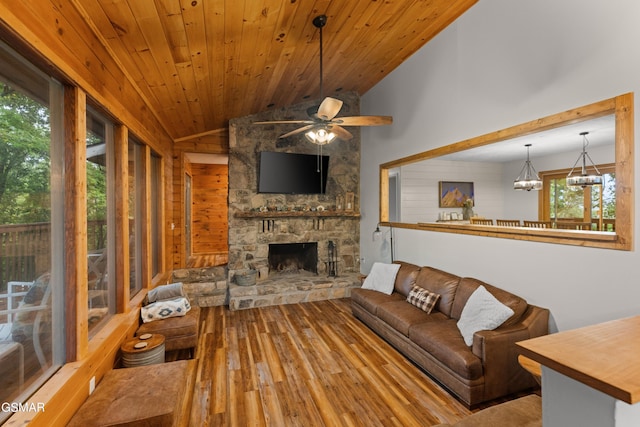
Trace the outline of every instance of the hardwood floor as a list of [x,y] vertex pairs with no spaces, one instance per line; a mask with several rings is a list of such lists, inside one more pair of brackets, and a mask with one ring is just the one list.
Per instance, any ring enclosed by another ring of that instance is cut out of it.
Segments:
[[454,422],[469,414],[469,410],[359,321],[352,316],[349,299],[342,299],[229,312],[226,307],[205,308],[202,313],[202,326],[197,353],[197,370],[193,385],[189,426],[429,426],[444,422]]

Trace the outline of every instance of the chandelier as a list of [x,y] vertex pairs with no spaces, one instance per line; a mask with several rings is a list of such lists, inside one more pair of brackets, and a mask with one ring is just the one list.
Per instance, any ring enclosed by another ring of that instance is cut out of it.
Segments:
[[519,175],[514,182],[513,186],[514,190],[524,190],[529,191],[534,190],[538,190],[542,189],[543,184],[538,175],[530,160],[529,151],[531,144],[524,144],[527,149],[527,155],[525,163]]
[[[581,132],[580,134],[583,138],[583,146],[582,151],[566,178],[566,182],[567,186],[579,186],[583,188],[593,185],[602,185],[603,181],[602,175],[587,152],[586,149],[589,143],[587,136],[589,132]],[[594,173],[588,174],[587,159],[590,161],[592,169],[596,172]],[[573,174],[576,167],[581,161],[580,173]]]

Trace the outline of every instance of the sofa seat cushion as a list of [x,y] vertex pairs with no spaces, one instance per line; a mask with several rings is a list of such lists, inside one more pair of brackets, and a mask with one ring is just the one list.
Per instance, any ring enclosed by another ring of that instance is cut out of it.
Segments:
[[471,350],[465,343],[457,327],[455,319],[448,319],[438,322],[425,322],[412,325],[409,329],[409,339],[429,353],[461,377],[469,380],[473,380],[481,378],[483,374],[482,360],[473,354]]
[[393,328],[405,336],[409,336],[409,328],[413,325],[423,323],[431,323],[435,321],[444,321],[448,318],[441,313],[435,312],[428,314],[421,309],[409,303],[405,300],[388,302],[380,305],[377,311],[377,316]]
[[395,292],[390,295],[387,295],[383,293],[372,290],[357,288],[351,289],[351,297],[352,301],[358,304],[373,315],[377,315],[378,308],[381,304],[394,301],[405,301],[404,297]]

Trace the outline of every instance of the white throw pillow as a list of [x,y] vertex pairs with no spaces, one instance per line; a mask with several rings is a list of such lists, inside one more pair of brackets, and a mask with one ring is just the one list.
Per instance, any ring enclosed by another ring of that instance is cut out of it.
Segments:
[[498,327],[514,314],[514,311],[496,299],[484,286],[480,285],[468,299],[463,309],[457,325],[467,346],[472,346],[474,333],[481,330],[492,330]]
[[389,295],[393,292],[396,276],[401,264],[388,264],[375,262],[369,274],[366,278],[361,289],[368,289],[378,291]]

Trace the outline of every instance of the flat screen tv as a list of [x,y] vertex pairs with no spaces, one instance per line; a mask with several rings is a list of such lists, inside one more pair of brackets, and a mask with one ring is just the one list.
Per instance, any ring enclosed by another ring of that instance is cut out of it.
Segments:
[[259,168],[258,193],[299,194],[325,194],[329,161],[329,156],[323,155],[290,153],[265,151],[260,153]]

